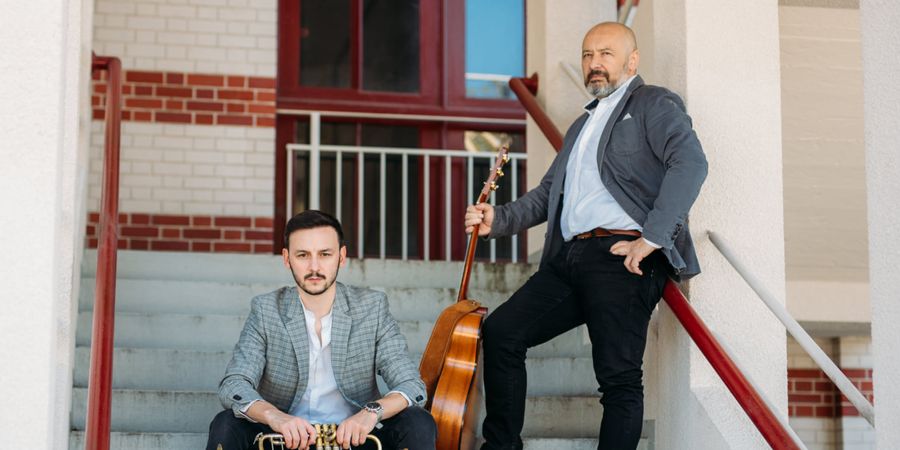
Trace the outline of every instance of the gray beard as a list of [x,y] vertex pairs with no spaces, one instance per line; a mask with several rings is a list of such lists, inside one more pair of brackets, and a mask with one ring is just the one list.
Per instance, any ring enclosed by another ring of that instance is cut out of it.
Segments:
[[587,86],[587,92],[592,96],[599,99],[605,98],[617,90],[619,86],[613,86],[609,84],[599,86]]

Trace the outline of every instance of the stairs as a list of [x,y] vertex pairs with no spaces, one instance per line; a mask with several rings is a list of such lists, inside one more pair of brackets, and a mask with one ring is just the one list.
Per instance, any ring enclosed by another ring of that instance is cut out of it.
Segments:
[[[256,295],[293,282],[277,256],[255,255],[119,251],[113,380],[111,449],[168,450],[204,448],[209,420],[222,409],[214,393],[249,310],[249,300]],[[524,430],[526,450],[571,449],[593,449],[602,409],[598,401],[590,358],[590,348],[581,327],[528,352],[529,396]],[[384,290],[416,360],[421,356],[438,312],[455,301],[462,263],[352,259],[339,275],[341,282]],[[80,295],[71,422],[70,449],[83,449],[96,253],[90,250],[84,257]],[[527,279],[535,268],[526,264],[506,265],[476,264],[471,278],[470,295],[493,310]],[[653,422],[646,420],[640,448],[651,450]]]

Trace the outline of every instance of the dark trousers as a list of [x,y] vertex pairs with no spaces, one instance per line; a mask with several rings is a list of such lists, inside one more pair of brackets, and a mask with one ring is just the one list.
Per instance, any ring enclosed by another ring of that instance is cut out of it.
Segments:
[[[407,449],[412,450],[435,450],[436,432],[436,425],[430,413],[420,407],[412,406],[392,417],[383,421],[380,429],[373,430],[372,434],[379,438],[385,450]],[[213,420],[210,427],[207,450],[258,450],[252,443],[258,433],[274,433],[268,426],[235,417],[231,410],[222,410]],[[372,441],[366,441],[365,445],[353,448],[372,450],[376,448]]]
[[553,259],[544,265],[508,300],[487,317],[483,327],[484,374],[486,418],[483,424],[484,450],[524,448],[520,435],[523,426],[526,398],[526,349],[543,343],[581,324],[587,325],[592,345],[593,366],[604,410],[600,429],[598,449],[635,449],[639,441],[643,422],[642,362],[649,320],[667,279],[667,262],[661,252],[655,251],[641,262],[642,277],[631,273],[624,268],[624,257],[611,254],[608,249],[617,241],[636,239],[629,236],[612,236],[567,242]]

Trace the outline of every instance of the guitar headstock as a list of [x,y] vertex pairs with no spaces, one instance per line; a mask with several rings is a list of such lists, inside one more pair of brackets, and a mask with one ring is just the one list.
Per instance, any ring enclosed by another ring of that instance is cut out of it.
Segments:
[[504,175],[502,168],[509,160],[508,147],[504,145],[498,151],[498,155],[487,179],[476,203],[482,203],[486,201],[491,192],[497,190],[497,180]]

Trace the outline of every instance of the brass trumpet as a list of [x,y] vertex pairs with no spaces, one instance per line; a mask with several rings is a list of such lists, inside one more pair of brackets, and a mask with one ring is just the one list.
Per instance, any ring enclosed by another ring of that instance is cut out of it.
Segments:
[[[317,437],[314,447],[318,450],[341,450],[341,446],[336,441],[336,436],[337,424],[313,424],[316,430]],[[283,435],[276,433],[267,434],[259,433],[255,438],[254,443],[258,443],[258,450],[267,450],[264,443],[268,442],[272,450],[285,450],[285,441]],[[376,436],[369,434],[366,439],[375,442],[377,449],[382,450],[382,445],[380,441]]]

